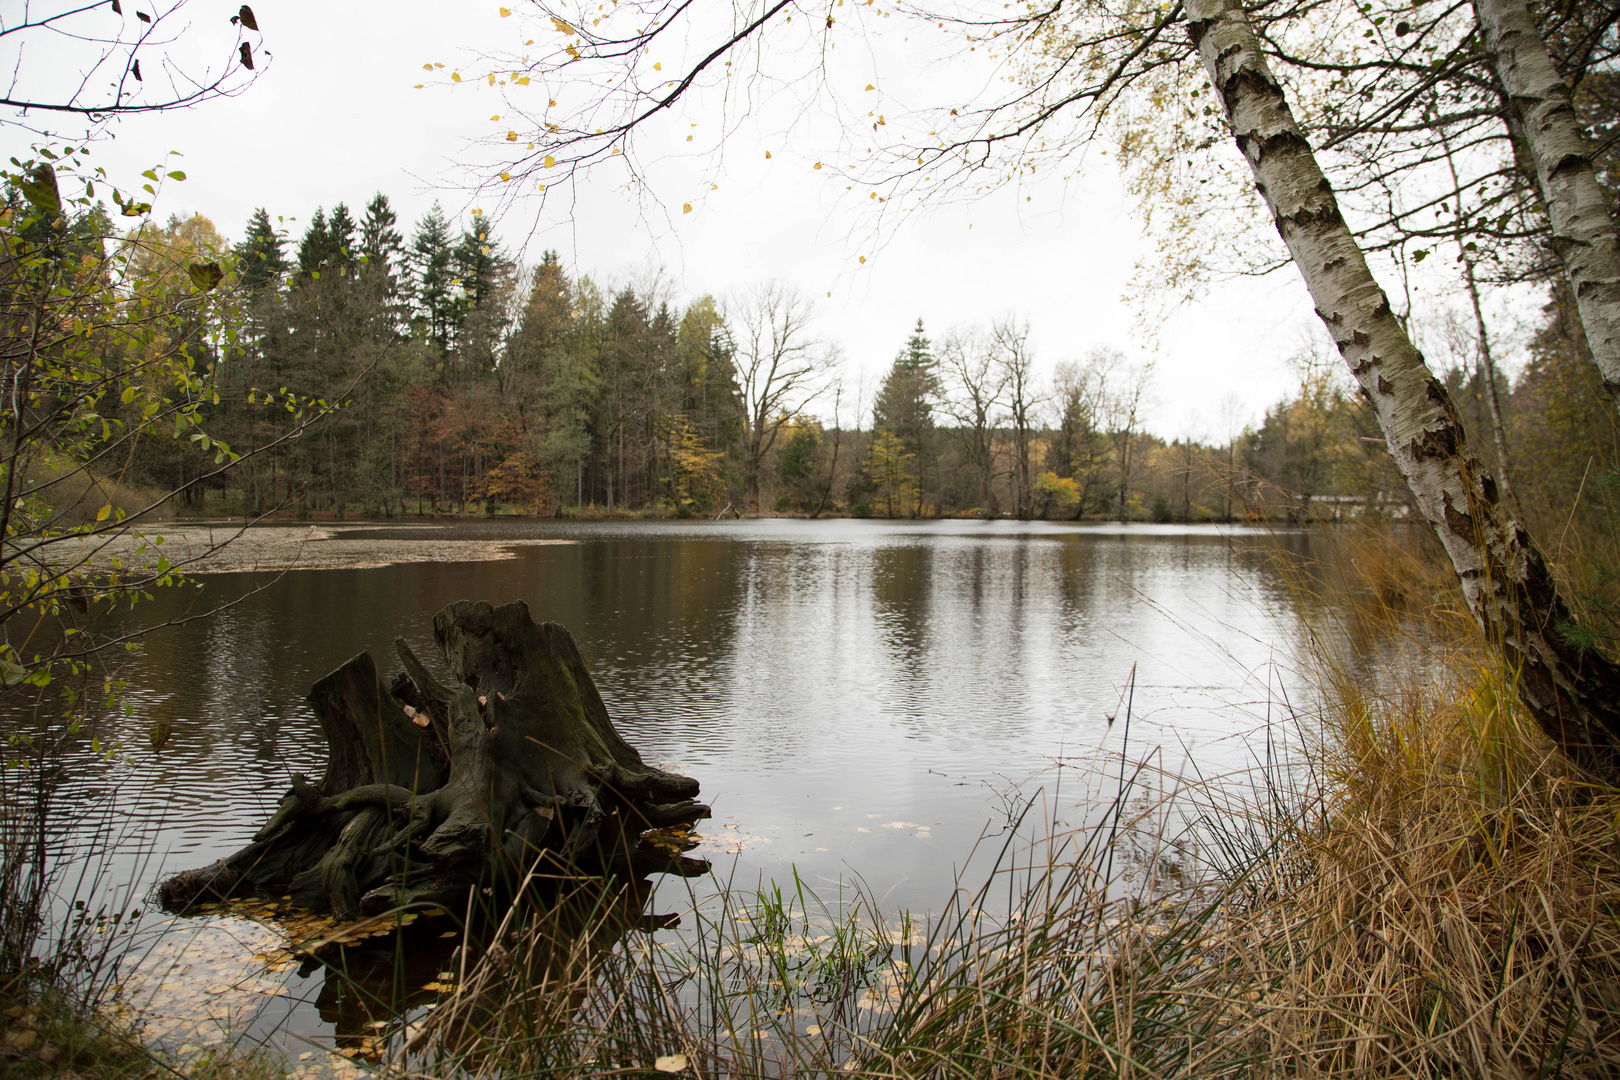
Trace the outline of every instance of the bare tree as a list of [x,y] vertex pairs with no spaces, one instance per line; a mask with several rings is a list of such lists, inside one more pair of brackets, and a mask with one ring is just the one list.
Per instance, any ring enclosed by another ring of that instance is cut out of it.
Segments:
[[1014,512],[1021,520],[1034,517],[1034,506],[1030,451],[1033,429],[1033,412],[1047,399],[1039,392],[1034,376],[1033,356],[1028,343],[1029,325],[1027,320],[1008,315],[993,323],[990,335],[992,352],[1006,396],[1007,418],[1013,439],[1011,471]]
[[940,344],[938,355],[945,386],[944,411],[956,421],[955,434],[960,442],[963,456],[976,474],[980,511],[991,518],[999,516],[1000,508],[994,490],[994,432],[1002,420],[1007,386],[1005,368],[996,362],[992,344],[978,330],[952,331]]
[[1142,422],[1152,365],[1131,366],[1124,363],[1122,357],[1116,353],[1110,358],[1108,384],[1102,395],[1105,428],[1113,444],[1118,484],[1117,517],[1122,524],[1130,520],[1129,493],[1136,466],[1132,451]]
[[[120,1],[88,2],[61,0],[55,4],[15,4],[10,15],[0,11],[0,61],[11,71],[0,104],[18,111],[13,117],[0,116],[0,123],[34,129],[29,113],[71,114],[97,126],[117,116],[185,108],[245,91],[267,60],[254,11],[245,3],[233,14],[221,11],[214,35],[184,22],[186,0],[155,5],[130,1],[128,12]],[[219,50],[212,60],[200,55]]]
[[797,419],[823,389],[823,375],[829,366],[827,350],[809,334],[814,305],[790,286],[775,280],[758,285],[727,303],[727,314],[737,325],[735,364],[741,396],[742,450],[745,492],[750,512],[758,513],[760,471],[783,426]]

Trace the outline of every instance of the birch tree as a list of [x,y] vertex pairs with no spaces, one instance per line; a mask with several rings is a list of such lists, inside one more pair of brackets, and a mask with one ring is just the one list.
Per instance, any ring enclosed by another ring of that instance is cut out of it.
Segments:
[[1533,539],[1506,511],[1494,480],[1472,452],[1452,401],[1396,318],[1340,211],[1334,191],[1297,126],[1244,13],[1235,0],[1189,0],[1189,28],[1241,153],[1330,335],[1373,408],[1391,453],[1418,505],[1453,564],[1470,608],[1516,677],[1521,698],[1542,730],[1572,758],[1609,778],[1620,775],[1620,666],[1593,652],[1583,653],[1562,641],[1556,629],[1569,615]]
[[763,463],[784,426],[799,418],[822,389],[822,376],[830,364],[825,348],[809,334],[814,305],[787,285],[772,281],[760,284],[728,305],[727,313],[738,329],[734,362],[741,392],[742,456],[745,496],[750,512],[758,513],[760,472]]
[[1607,197],[1598,182],[1592,148],[1577,119],[1568,85],[1558,70],[1524,0],[1475,0],[1475,11],[1489,52],[1532,162],[1551,227],[1550,244],[1559,257],[1572,290],[1593,357],[1602,374],[1605,388],[1620,407],[1620,246]]

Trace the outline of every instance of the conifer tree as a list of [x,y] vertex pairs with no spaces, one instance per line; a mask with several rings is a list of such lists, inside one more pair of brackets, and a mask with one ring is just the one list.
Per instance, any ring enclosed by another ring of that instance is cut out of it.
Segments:
[[235,246],[238,279],[245,288],[254,289],[277,280],[288,268],[282,237],[271,222],[266,209],[262,207],[256,210],[247,223],[243,240]]
[[418,334],[434,348],[441,363],[446,359],[454,343],[455,331],[455,304],[450,227],[439,205],[436,201],[429,211],[419,220],[412,238],[408,260],[411,272],[412,324]]
[[933,404],[941,389],[931,343],[926,335],[923,320],[919,317],[915,330],[897,355],[879,391],[874,407],[874,427],[876,431],[889,433],[899,440],[902,457],[916,482],[906,488],[913,496],[905,511],[913,516],[920,516],[925,504],[936,493],[937,461]]
[[380,329],[391,337],[399,334],[407,321],[405,311],[400,301],[400,274],[403,268],[404,248],[403,238],[396,228],[397,218],[386,195],[378,192],[368,205],[360,226],[358,255],[364,260],[359,275],[380,317]]
[[331,238],[324,209],[317,208],[299,245],[298,252],[298,267],[301,275],[308,277],[319,272],[321,268],[329,259],[332,249]]
[[340,202],[334,208],[327,220],[327,261],[335,267],[348,265],[356,254],[356,225],[346,205]]

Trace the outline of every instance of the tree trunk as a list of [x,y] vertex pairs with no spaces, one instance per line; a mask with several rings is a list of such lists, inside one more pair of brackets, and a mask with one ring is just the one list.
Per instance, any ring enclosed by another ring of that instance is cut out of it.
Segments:
[[501,606],[461,601],[436,614],[432,629],[454,677],[448,685],[429,673],[402,640],[395,641],[405,668],[386,689],[371,654],[361,654],[315,684],[308,697],[327,738],[329,759],[319,786],[296,774],[278,809],[243,850],[208,867],[177,874],[160,886],[160,901],[170,910],[244,894],[287,896],[299,906],[345,919],[413,906],[462,910],[474,888],[510,897],[542,862],[550,874],[614,875],[630,882],[652,872],[703,874],[709,864],[679,855],[693,844],[682,835],[643,837],[643,833],[708,817],[708,808],[693,801],[698,782],[651,767],[617,734],[570,634],[557,623],[534,624],[524,602]]
[[1388,447],[1420,509],[1453,563],[1469,606],[1516,677],[1519,696],[1538,724],[1569,757],[1611,781],[1620,777],[1620,667],[1595,652],[1582,653],[1564,642],[1556,631],[1569,614],[1529,534],[1505,512],[1494,480],[1473,455],[1453,403],[1402,329],[1342,217],[1332,189],[1295,122],[1237,0],[1189,0],[1190,32],[1224,107],[1231,128],[1326,327],[1372,405]]
[[1476,19],[1510,105],[1521,123],[1515,125],[1528,148],[1551,224],[1551,245],[1563,263],[1592,352],[1607,391],[1620,407],[1620,240],[1592,162],[1593,149],[1578,124],[1569,89],[1557,69],[1524,0],[1475,0]]

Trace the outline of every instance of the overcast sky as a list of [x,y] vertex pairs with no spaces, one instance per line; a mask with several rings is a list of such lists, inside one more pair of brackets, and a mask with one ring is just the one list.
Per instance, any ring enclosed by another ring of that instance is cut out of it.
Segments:
[[[1106,346],[1155,365],[1149,426],[1167,438],[1188,434],[1224,440],[1233,400],[1251,422],[1297,382],[1289,363],[1314,328],[1309,300],[1292,271],[1230,284],[1147,328],[1124,297],[1138,263],[1153,259],[1109,156],[1089,154],[1072,179],[945,203],[873,225],[856,192],[842,193],[774,139],[791,137],[790,126],[735,122],[689,153],[653,149],[643,160],[648,187],[632,193],[607,172],[583,185],[568,206],[525,194],[496,221],[495,233],[516,256],[535,261],[544,248],[557,248],[569,270],[612,282],[641,279],[661,267],[679,299],[707,292],[722,296],[764,278],[783,278],[819,300],[819,334],[840,346],[848,368],[875,385],[920,316],[932,334],[1010,314],[1027,318],[1042,367]],[[286,218],[295,238],[316,207],[346,202],[357,216],[376,190],[389,194],[405,230],[437,199],[452,216],[486,204],[456,185],[466,163],[480,158],[468,141],[490,133],[503,106],[493,89],[470,80],[451,86],[422,70],[425,62],[471,67],[475,55],[522,48],[521,18],[502,19],[496,3],[258,1],[253,4],[271,61],[245,94],[185,111],[124,119],[91,158],[124,183],[174,150],[189,178],[162,191],[158,214],[202,212],[232,241],[258,205]],[[914,50],[881,35],[850,60],[919,86],[972,71],[936,62],[907,73]],[[189,43],[215,57],[232,48],[234,1],[192,0],[182,11]],[[758,104],[761,115],[801,106],[787,92]],[[30,134],[9,126],[7,156],[27,152]],[[70,42],[44,43],[65,64],[78,55]]]

